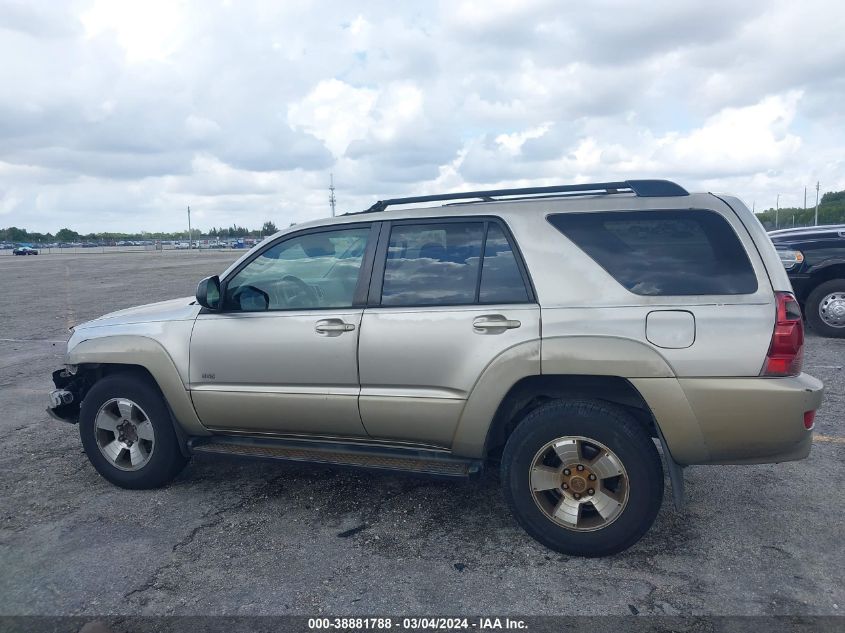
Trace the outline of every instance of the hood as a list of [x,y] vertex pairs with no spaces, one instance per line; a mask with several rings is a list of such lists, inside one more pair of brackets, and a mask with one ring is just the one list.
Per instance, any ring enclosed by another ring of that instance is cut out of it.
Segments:
[[163,321],[193,320],[200,310],[200,306],[196,304],[194,296],[181,298],[148,304],[109,313],[91,321],[81,324],[76,328],[94,327]]
[[813,242],[821,240],[834,240],[838,242],[845,238],[845,225],[823,225],[816,226],[782,229],[770,232],[769,236],[773,243],[787,245],[791,243]]

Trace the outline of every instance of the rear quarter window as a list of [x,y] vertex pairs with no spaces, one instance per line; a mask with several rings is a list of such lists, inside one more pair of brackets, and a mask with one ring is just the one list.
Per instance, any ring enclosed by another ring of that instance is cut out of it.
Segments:
[[593,259],[628,290],[636,294],[649,296],[720,295],[753,294],[757,289],[757,279],[750,261],[738,237],[728,222],[716,212],[705,210],[660,210],[554,214],[548,217],[549,222]]

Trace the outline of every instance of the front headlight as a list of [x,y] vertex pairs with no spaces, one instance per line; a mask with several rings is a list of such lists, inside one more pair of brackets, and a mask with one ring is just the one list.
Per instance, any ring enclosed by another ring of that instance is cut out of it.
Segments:
[[788,249],[777,249],[778,254],[785,269],[790,270],[801,264],[804,260],[804,256],[801,251]]

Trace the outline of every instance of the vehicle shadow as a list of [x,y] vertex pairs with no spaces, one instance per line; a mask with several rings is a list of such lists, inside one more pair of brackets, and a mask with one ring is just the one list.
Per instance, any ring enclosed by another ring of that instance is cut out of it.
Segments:
[[[498,551],[502,559],[519,558],[524,565],[526,556],[536,564],[545,564],[549,561],[571,559],[537,543],[524,532],[513,517],[501,493],[498,472],[491,468],[472,480],[453,480],[393,472],[365,471],[328,465],[273,462],[225,457],[197,456],[172,486],[207,489],[220,485],[240,487],[256,501],[249,509],[283,513],[311,526],[322,526],[333,531],[336,538],[352,540],[356,545],[390,558],[403,557],[427,558],[460,552],[461,565],[477,564],[487,559],[491,549]],[[638,544],[613,559],[649,557],[658,552],[671,555],[674,550],[681,551],[694,536],[689,521],[674,513],[668,479],[663,506],[654,527]]]

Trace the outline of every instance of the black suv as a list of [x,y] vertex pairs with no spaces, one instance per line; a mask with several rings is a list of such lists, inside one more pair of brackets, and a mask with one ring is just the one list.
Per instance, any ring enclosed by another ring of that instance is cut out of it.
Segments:
[[808,323],[819,334],[831,337],[845,337],[845,225],[821,226],[779,230],[769,233],[791,281],[796,296],[801,304]]

